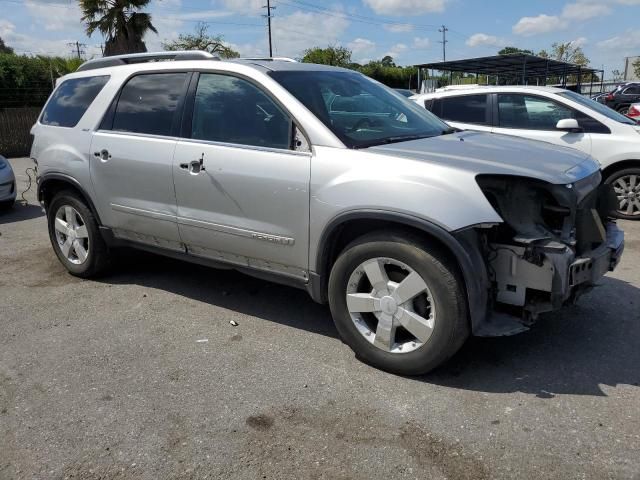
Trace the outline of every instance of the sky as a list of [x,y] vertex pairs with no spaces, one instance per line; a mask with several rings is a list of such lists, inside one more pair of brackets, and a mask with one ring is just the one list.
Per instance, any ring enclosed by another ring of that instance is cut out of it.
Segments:
[[[313,46],[344,45],[353,51],[353,60],[362,63],[389,55],[401,66],[442,60],[441,26],[446,25],[446,55],[449,60],[491,55],[507,45],[534,50],[549,49],[552,43],[572,41],[583,48],[593,67],[605,69],[607,79],[614,69],[622,70],[625,56],[640,55],[640,0],[540,0],[532,1],[510,0],[328,0],[271,0],[274,53],[279,56],[300,57],[305,49]],[[159,34],[150,33],[144,38],[150,51],[161,49],[162,42],[174,39],[181,33],[190,33],[199,21],[208,22],[210,34],[219,35],[243,56],[261,56],[269,53],[264,6],[267,0],[152,0],[145,10],[151,14]],[[82,42],[86,59],[99,54],[103,40],[97,32],[90,39],[85,35],[77,0],[0,0],[0,37],[18,53],[33,54],[70,55],[72,42]]]

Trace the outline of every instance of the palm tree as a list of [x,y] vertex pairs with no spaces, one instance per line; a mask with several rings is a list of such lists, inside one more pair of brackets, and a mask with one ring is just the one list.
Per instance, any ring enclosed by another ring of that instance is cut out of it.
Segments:
[[150,30],[157,34],[156,29],[152,23],[150,14],[137,11],[149,4],[151,0],[79,0],[83,14],[82,19],[86,24],[86,32],[89,37],[97,30],[105,37],[105,43],[104,56],[108,56],[128,53],[147,52],[146,46],[143,40],[144,35]]

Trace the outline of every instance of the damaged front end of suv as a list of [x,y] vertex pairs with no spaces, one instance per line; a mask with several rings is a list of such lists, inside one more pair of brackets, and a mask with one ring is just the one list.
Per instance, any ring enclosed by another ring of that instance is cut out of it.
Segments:
[[537,318],[540,313],[552,311],[574,302],[608,271],[612,271],[619,262],[624,246],[624,235],[608,212],[615,210],[615,196],[610,186],[601,184],[601,176],[599,171],[572,183],[554,184],[531,178],[503,175],[477,175],[476,181],[490,204],[505,222],[476,228],[478,248],[484,260],[486,270],[489,302],[486,320],[480,325],[475,325],[474,334],[482,336],[510,335],[526,330]]

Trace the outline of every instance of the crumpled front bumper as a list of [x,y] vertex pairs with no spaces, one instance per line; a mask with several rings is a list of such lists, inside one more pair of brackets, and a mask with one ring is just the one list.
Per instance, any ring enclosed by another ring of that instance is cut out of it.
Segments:
[[[483,336],[510,335],[527,329],[527,325],[533,322],[540,313],[556,310],[569,303],[573,302],[583,293],[587,291],[606,273],[615,269],[619,262],[624,249],[624,234],[613,221],[605,225],[606,239],[596,248],[578,255],[567,245],[553,241],[537,243],[534,247],[493,244],[489,268],[496,281],[495,299],[497,307],[502,306],[489,314],[488,322],[473,334]],[[522,315],[518,315],[508,309],[515,307],[521,309]]]

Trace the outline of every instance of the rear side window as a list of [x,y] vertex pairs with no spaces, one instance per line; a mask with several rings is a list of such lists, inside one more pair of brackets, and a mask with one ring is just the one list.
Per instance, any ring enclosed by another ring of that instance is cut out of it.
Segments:
[[162,73],[154,74],[138,75],[129,80],[122,90],[117,103],[114,115],[112,129],[118,131],[170,136],[176,112],[185,88],[188,73]]
[[93,101],[109,79],[109,76],[95,76],[67,80],[61,83],[52,95],[43,112],[41,117],[40,122],[45,125],[65,127],[75,127],[80,120]]
[[487,119],[487,95],[463,95],[465,96],[446,97],[435,100],[432,111],[441,118],[445,120],[450,121],[482,125],[488,124]]
[[640,95],[640,86],[631,86],[627,88],[622,92],[622,93],[626,95]]

